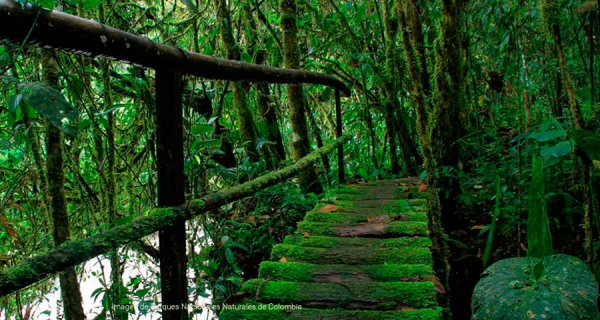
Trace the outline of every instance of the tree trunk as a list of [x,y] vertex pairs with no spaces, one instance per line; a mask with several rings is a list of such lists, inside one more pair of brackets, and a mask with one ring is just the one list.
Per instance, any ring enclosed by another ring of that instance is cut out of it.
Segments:
[[[289,105],[289,114],[291,122],[292,134],[292,148],[294,159],[298,160],[310,152],[310,146],[308,136],[308,132],[305,114],[304,99],[302,85],[298,84],[287,84],[286,86]],[[284,62],[286,68],[297,69],[300,67],[299,58],[299,53],[297,40],[296,9],[297,11],[295,0],[282,0],[280,5],[281,13],[281,22],[283,34],[283,40]],[[312,192],[319,195],[323,190],[319,181],[314,167],[307,167],[300,175],[300,182],[303,192]]]
[[[434,267],[439,273],[443,282],[449,285],[450,293],[450,306],[452,315],[458,319],[467,319],[470,314],[470,296],[472,288],[475,284],[463,279],[470,279],[470,265],[459,267],[461,262],[456,259],[452,260],[451,268],[448,268],[448,251],[444,232],[454,237],[455,231],[459,230],[465,226],[458,208],[458,197],[461,192],[457,174],[460,153],[457,143],[462,134],[461,120],[460,116],[465,104],[463,79],[462,75],[463,59],[462,51],[461,12],[465,0],[443,0],[440,30],[435,49],[436,64],[435,69],[435,88],[433,110],[429,125],[430,162],[427,172],[430,179],[430,196],[429,201],[432,230],[438,256],[434,262]],[[448,274],[452,270],[452,277]]]
[[[409,73],[413,81],[414,100],[416,105],[417,123],[417,128],[420,138],[423,153],[424,167],[428,169],[430,156],[428,131],[429,113],[433,107],[428,103],[426,98],[430,96],[431,91],[424,50],[424,42],[421,27],[421,22],[417,12],[417,8],[412,0],[405,0],[402,5],[398,3],[397,8],[398,19],[401,28],[402,44]],[[410,24],[408,24],[407,18],[409,18]]]
[[[158,207],[165,207],[179,206],[185,204],[182,109],[182,74],[169,69],[158,69],[156,73],[156,115],[157,167]],[[185,219],[179,216],[170,227],[159,230],[160,262],[162,313],[162,318],[166,320],[188,320],[187,305],[188,299],[187,282],[186,227]]]
[[[267,142],[267,148],[270,159],[266,163],[271,163],[272,168],[277,167],[280,161],[285,160],[285,150],[283,144],[280,128],[277,119],[277,109],[272,106],[270,102],[270,95],[269,84],[264,82],[260,82],[256,84],[257,94],[257,106],[259,110],[259,119],[263,122],[265,129],[265,135]],[[250,7],[247,3],[244,7],[244,16],[248,23],[247,36],[250,40],[249,47],[253,48],[258,45],[255,39],[257,38],[256,31],[258,29]],[[263,64],[266,58],[266,51],[260,48],[257,52],[253,52],[256,64]]]
[[[421,156],[411,132],[411,126],[407,120],[407,116],[398,100],[398,93],[401,87],[400,81],[403,80],[396,75],[403,73],[399,61],[395,44],[397,35],[398,24],[389,9],[387,3],[384,2],[383,18],[385,30],[384,37],[386,49],[386,76],[384,77],[386,93],[386,99],[392,104],[393,112],[388,112],[384,113],[387,119],[388,113],[394,126],[393,130],[387,130],[400,145],[404,167],[404,172],[413,175],[417,175],[417,163],[421,163]],[[392,171],[394,171],[394,162],[392,158]]]
[[[241,81],[233,81],[234,107],[238,115],[239,129],[244,150],[250,161],[255,162],[259,160],[259,155],[256,146],[256,128],[252,113],[249,108],[247,101],[247,88]],[[218,12],[221,23],[220,31],[227,58],[231,60],[240,60],[241,55],[238,45],[235,41],[231,24],[230,12],[227,6],[228,2],[224,0],[221,0],[218,5]]]
[[[64,183],[65,177],[63,165],[62,142],[61,131],[48,121],[46,127],[46,149],[47,153],[46,172],[48,191],[48,195],[53,223],[53,236],[56,247],[70,239],[69,223],[64,190]],[[85,315],[82,307],[82,299],[79,285],[74,267],[70,267],[59,273],[59,278],[61,290],[61,297],[63,301],[64,312],[66,320],[76,320],[85,319]],[[51,52],[45,51],[43,54],[44,78],[45,82],[52,86],[57,86],[59,82],[58,69],[57,61]]]
[[560,70],[562,78],[562,82],[568,98],[569,104],[576,127],[582,129],[585,124],[577,102],[576,95],[572,80],[569,71],[567,67],[567,63],[563,48],[559,22],[559,6],[555,0],[544,0],[542,4],[542,11],[547,28],[553,38],[559,63]]
[[[106,211],[110,227],[114,227],[115,222],[118,218],[116,203],[116,193],[117,195],[115,176],[115,135],[114,137],[115,123],[114,115],[112,112],[107,115],[108,119],[108,125],[106,129],[107,148],[106,157],[107,162],[105,188],[106,193],[103,196],[106,202]],[[111,278],[110,296],[111,304],[115,306],[121,305],[121,301],[125,298],[124,292],[125,290],[122,277],[122,266],[118,252],[118,247],[116,247],[109,255],[111,270],[110,278]],[[104,109],[107,110],[112,107],[112,95],[110,87],[110,65],[108,62],[103,66],[104,104]],[[109,311],[114,319],[128,319],[128,314],[126,308],[110,308]]]

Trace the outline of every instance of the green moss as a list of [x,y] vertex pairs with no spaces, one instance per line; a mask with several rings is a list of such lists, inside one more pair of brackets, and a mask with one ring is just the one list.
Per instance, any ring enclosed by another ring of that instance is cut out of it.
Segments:
[[262,307],[267,310],[255,311],[231,310],[224,311],[218,316],[222,320],[277,320],[284,319],[288,320],[293,319],[312,319],[335,320],[339,319],[360,320],[396,320],[400,319],[407,320],[436,320],[441,318],[441,314],[440,310],[434,309],[418,309],[402,311],[381,311],[359,310],[313,309],[303,308],[299,310],[286,311],[282,310],[277,310],[272,307],[270,308],[268,304]]
[[311,211],[306,214],[305,220],[309,221],[341,224],[345,224],[367,222],[375,220],[378,221],[390,221],[394,220],[407,221],[427,221],[427,215],[422,212],[408,212],[400,214],[389,212],[384,212],[380,214],[366,213],[368,212],[362,213],[336,212],[325,213],[317,211]]
[[398,307],[427,308],[436,306],[435,290],[431,282],[382,282],[337,284],[339,283],[313,283],[278,281],[273,282],[267,281],[253,280],[251,285],[244,285],[242,290],[252,296],[256,296],[259,301],[286,304],[300,304],[307,301],[320,301],[325,305],[332,307],[361,306],[361,305],[384,309],[390,309]]
[[[427,236],[427,223],[423,222],[397,221],[386,223],[385,232],[384,234],[369,234],[372,235],[379,235],[388,237],[395,236]],[[298,226],[297,233],[300,234],[307,233],[311,235],[332,236],[349,233],[348,236],[359,236],[361,235],[358,230],[355,235],[345,227],[347,226],[333,224],[302,221]]]
[[313,277],[312,274],[315,268],[322,268],[322,266],[312,264],[297,262],[289,262],[285,263],[268,261],[264,261],[260,264],[259,275],[260,278],[274,280],[282,280],[300,282],[312,282]]
[[285,257],[287,261],[294,261],[329,264],[335,263],[344,264],[372,264],[395,263],[431,263],[431,256],[430,252],[427,248],[417,247],[389,248],[378,248],[365,246],[361,247],[355,247],[321,248],[297,246],[285,245],[277,245],[273,247],[271,255],[271,260],[278,260]]
[[431,240],[426,237],[413,237],[391,238],[387,239],[365,238],[341,237],[313,236],[306,237],[298,235],[287,236],[283,243],[284,244],[323,248],[345,247],[368,246],[378,248],[401,248],[409,246],[414,247],[427,247],[431,246]]
[[322,265],[299,262],[289,262],[283,263],[277,262],[265,261],[260,264],[259,276],[263,279],[303,282],[317,282],[330,276],[335,277],[336,281],[352,282],[359,278],[374,281],[416,281],[425,280],[432,276],[432,270],[430,265],[422,264],[392,264],[370,265],[355,265],[357,266],[335,264],[327,265]]
[[391,234],[410,235],[427,235],[428,230],[427,223],[423,222],[395,222],[389,224],[387,231]]
[[397,281],[397,279],[408,280],[406,279],[418,280],[425,279],[433,275],[433,272],[430,264],[384,264],[380,265],[366,265],[361,267],[372,279],[379,281]]

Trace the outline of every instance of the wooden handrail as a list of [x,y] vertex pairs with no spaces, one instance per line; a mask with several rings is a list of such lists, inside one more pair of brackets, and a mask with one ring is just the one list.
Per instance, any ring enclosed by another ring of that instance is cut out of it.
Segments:
[[184,73],[211,79],[258,81],[273,83],[307,83],[331,86],[340,89],[346,97],[350,92],[347,86],[340,80],[330,75],[302,70],[277,68],[214,57],[184,50],[153,42],[149,39],[107,26],[95,21],[64,13],[31,6],[24,7],[12,0],[0,0],[0,40],[22,43],[98,57],[110,58],[154,69],[161,68],[172,68]]

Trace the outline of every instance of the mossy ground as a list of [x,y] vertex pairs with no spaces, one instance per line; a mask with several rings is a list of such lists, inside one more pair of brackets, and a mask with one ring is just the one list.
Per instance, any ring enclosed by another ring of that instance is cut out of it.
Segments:
[[400,180],[387,180],[361,185],[351,185],[334,191],[299,223],[296,234],[286,238],[283,243],[273,247],[270,261],[265,261],[260,265],[259,279],[248,280],[243,286],[238,297],[245,298],[243,304],[222,308],[220,319],[440,319],[441,311],[436,302],[436,293],[431,263],[430,240],[427,235],[427,217],[422,193],[418,192],[419,180],[412,178]]

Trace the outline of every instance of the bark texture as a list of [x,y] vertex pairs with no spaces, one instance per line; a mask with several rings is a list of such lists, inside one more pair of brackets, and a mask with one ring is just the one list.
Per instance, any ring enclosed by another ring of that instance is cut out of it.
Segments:
[[[47,121],[46,128],[46,138],[45,142],[47,155],[46,168],[46,172],[48,191],[48,195],[53,225],[53,236],[56,247],[70,240],[69,221],[64,190],[64,184],[65,178],[63,162],[62,139],[60,130]],[[80,289],[75,270],[72,266],[65,269],[59,274],[59,278],[65,318],[68,320],[76,320],[85,319],[85,315],[82,308],[82,301]],[[59,82],[57,62],[51,52],[46,51],[43,55],[44,75],[45,82],[52,86],[57,86]]]
[[[292,148],[294,160],[298,160],[310,152],[310,146],[304,105],[305,100],[301,84],[288,84],[286,88],[289,104],[289,115],[291,123],[292,133]],[[298,69],[300,66],[296,22],[297,8],[295,0],[282,0],[280,5],[281,13],[281,21],[283,33],[283,40],[284,62],[286,68],[293,69]],[[319,181],[314,167],[308,167],[299,176],[301,186],[304,192],[312,192],[319,195],[323,190]]]
[[[249,159],[254,162],[259,160],[258,152],[256,148],[256,127],[253,115],[248,105],[247,100],[248,91],[246,86],[240,81],[233,81],[234,108],[238,116],[238,120],[242,143],[245,152]],[[218,7],[218,11],[221,22],[220,32],[222,41],[225,48],[227,59],[240,61],[241,54],[239,47],[234,38],[229,9],[225,0],[220,0]]]

